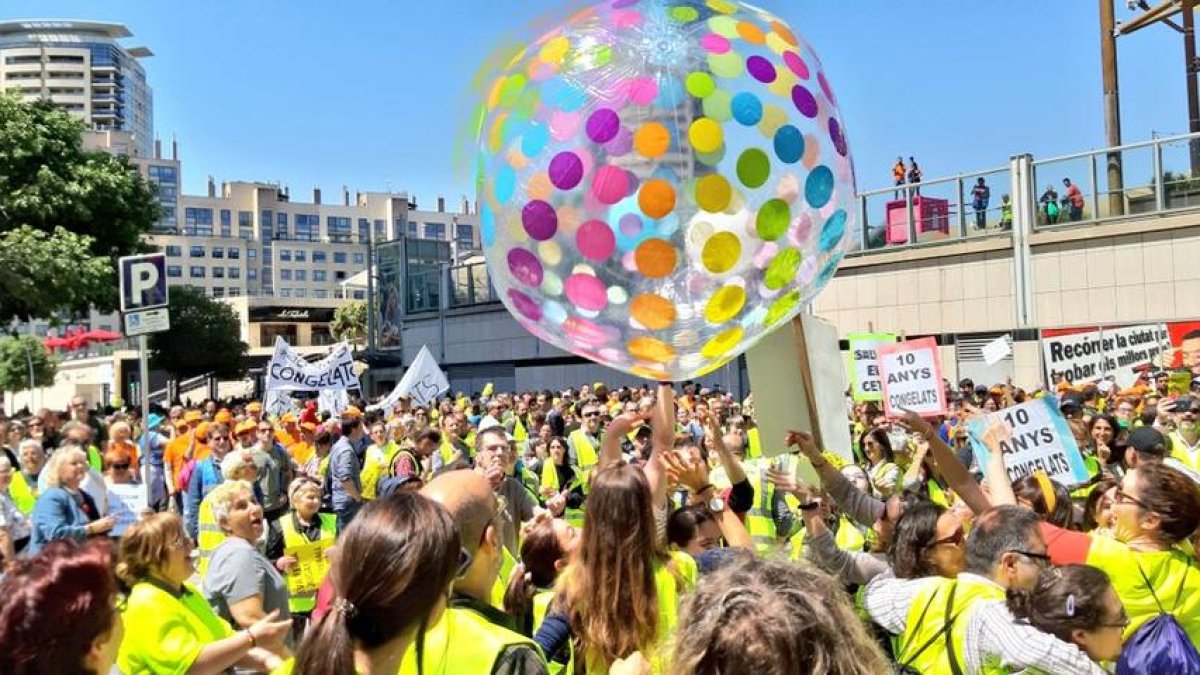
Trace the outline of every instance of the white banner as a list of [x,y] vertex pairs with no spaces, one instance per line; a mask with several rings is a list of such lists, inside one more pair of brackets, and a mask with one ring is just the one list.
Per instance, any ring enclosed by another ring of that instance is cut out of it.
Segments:
[[331,416],[336,417],[350,406],[348,392],[344,389],[324,389],[320,391],[318,399],[318,412],[329,412]]
[[451,389],[446,376],[426,346],[423,346],[418,355],[395,388],[379,406],[386,409],[394,405],[401,396],[408,395],[414,405],[423,406],[427,405],[437,397]]
[[277,336],[274,353],[268,366],[266,391],[282,390],[293,391],[319,391],[325,389],[359,389],[360,385],[354,371],[354,364],[349,344],[342,342],[335,346],[329,355],[314,363],[309,363],[281,337]]
[[986,365],[992,366],[1003,360],[1012,353],[1009,335],[1003,335],[982,348],[982,355]]
[[109,515],[113,516],[116,521],[113,528],[108,534],[113,537],[119,537],[132,525],[136,522],[141,512],[147,508],[148,502],[145,484],[113,484],[107,486]]
[[848,336],[848,345],[853,364],[851,388],[853,399],[857,401],[880,401],[883,397],[876,351],[878,345],[896,342],[896,335],[887,333],[856,333]]
[[1139,371],[1149,368],[1164,349],[1170,349],[1169,333],[1162,324],[1144,324],[1116,328],[1112,328],[1041,338],[1041,342],[1048,383],[1053,384],[1059,375],[1079,386],[1111,375],[1123,389],[1136,383]]
[[287,413],[299,414],[300,407],[287,390],[271,390],[266,393],[264,401],[264,410],[268,416],[279,417]]

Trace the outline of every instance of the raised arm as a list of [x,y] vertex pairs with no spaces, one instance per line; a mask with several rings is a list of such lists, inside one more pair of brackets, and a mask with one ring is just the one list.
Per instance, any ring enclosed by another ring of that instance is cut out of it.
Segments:
[[746,479],[746,474],[741,464],[728,448],[725,443],[717,420],[711,413],[706,411],[701,416],[701,422],[705,430],[705,435],[716,454],[721,464],[725,468],[730,484],[737,484]]
[[838,469],[832,466],[817,447],[813,436],[805,431],[789,431],[786,440],[786,446],[797,446],[821,479],[822,488],[837,502],[842,511],[857,522],[870,527],[884,513],[885,503],[856,489],[841,473]]
[[909,429],[922,437],[928,442],[935,466],[947,483],[964,502],[977,514],[984,512],[990,508],[991,504],[981,487],[967,469],[958,459],[954,452],[940,438],[929,422],[912,412],[906,414],[902,422]]
[[652,433],[652,450],[650,459],[646,464],[644,470],[651,486],[653,503],[659,509],[667,501],[667,478],[662,458],[667,453],[672,452],[674,447],[675,403],[673,386],[669,383],[660,383],[658,389],[654,407],[652,409],[650,422]]
[[989,427],[985,433],[983,440],[990,453],[988,469],[986,479],[988,483],[990,502],[993,506],[1017,504],[1015,494],[1004,462],[1001,442],[1011,438],[1011,431],[1005,423],[1001,422]]
[[633,429],[637,421],[644,419],[639,413],[624,413],[617,416],[610,422],[600,443],[600,455],[598,463],[601,468],[612,465],[622,459],[621,447],[623,438]]

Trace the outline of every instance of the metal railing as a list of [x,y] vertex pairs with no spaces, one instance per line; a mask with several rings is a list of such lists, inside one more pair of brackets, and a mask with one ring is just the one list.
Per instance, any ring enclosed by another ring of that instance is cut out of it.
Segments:
[[491,282],[486,263],[478,262],[407,274],[405,312],[411,314],[461,308],[499,302],[500,298]]

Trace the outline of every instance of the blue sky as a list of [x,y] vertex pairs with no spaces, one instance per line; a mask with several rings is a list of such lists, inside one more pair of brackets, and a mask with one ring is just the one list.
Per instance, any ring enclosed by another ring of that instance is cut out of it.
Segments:
[[[187,193],[202,193],[206,178],[278,181],[290,185],[294,196],[305,201],[314,184],[335,195],[344,183],[354,190],[408,189],[427,207],[440,192],[452,201],[473,188],[454,162],[464,120],[475,96],[469,86],[472,75],[494,47],[525,36],[538,18],[562,5],[561,0],[402,0],[216,0],[163,2],[159,0],[4,0],[0,18],[84,18],[127,23],[136,36],[127,44],[149,46],[157,55],[145,62],[155,94],[155,126],[162,139],[179,138]],[[842,107],[861,189],[885,186],[896,155],[916,155],[929,178],[1003,165],[1011,155],[1027,151],[1041,158],[1104,146],[1096,0],[1007,0],[987,3],[939,0],[921,2],[760,0],[816,46]],[[1187,130],[1181,37],[1161,24],[1119,40],[1124,137],[1129,142]],[[1118,0],[1118,19],[1133,16]]]

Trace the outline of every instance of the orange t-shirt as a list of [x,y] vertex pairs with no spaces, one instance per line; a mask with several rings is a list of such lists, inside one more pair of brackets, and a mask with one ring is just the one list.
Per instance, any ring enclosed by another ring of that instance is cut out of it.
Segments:
[[[164,462],[171,468],[171,472],[174,479],[176,489],[183,491],[184,487],[179,481],[179,477],[186,463],[185,455],[191,441],[191,437],[194,432],[189,433],[169,441],[164,451]],[[207,444],[197,440],[191,459],[198,462],[207,457],[209,453],[209,448]]]
[[298,441],[286,447],[295,462],[302,465],[308,462],[314,453],[315,449],[313,444],[302,441]]
[[284,428],[280,427],[276,429],[274,436],[277,442],[282,446],[286,448],[289,448],[296,443],[299,442],[299,439],[293,438]]

